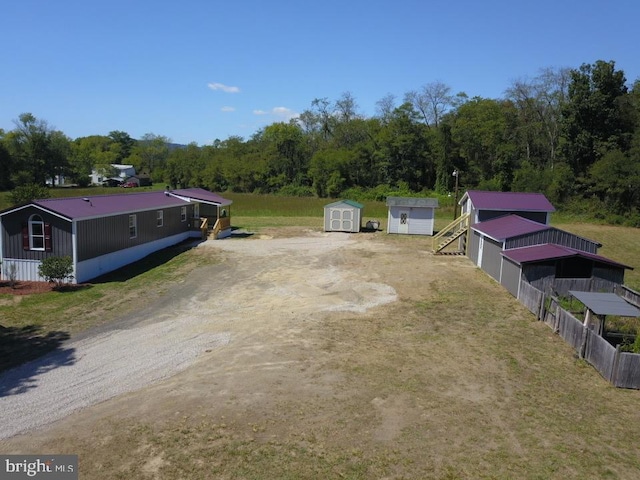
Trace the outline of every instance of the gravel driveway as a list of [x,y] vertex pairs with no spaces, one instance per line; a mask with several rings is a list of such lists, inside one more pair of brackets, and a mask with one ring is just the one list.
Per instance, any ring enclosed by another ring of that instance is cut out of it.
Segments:
[[224,255],[223,263],[201,268],[188,277],[184,286],[169,292],[179,297],[148,307],[140,317],[114,323],[117,327],[104,329],[68,342],[58,351],[0,375],[0,440],[55,422],[78,410],[162,380],[186,369],[207,351],[225,346],[231,349],[238,339],[264,334],[293,316],[308,315],[322,311],[344,311],[363,312],[369,308],[396,300],[396,291],[386,284],[362,280],[345,268],[344,259],[351,255],[361,254],[363,249],[386,248],[375,242],[362,242],[347,234],[307,232],[307,236],[290,238],[254,238],[204,242],[197,247]]

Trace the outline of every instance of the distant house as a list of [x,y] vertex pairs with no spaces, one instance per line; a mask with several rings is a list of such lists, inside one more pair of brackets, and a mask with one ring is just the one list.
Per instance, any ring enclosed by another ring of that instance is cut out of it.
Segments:
[[115,176],[111,175],[110,176],[110,172],[104,169],[94,169],[90,176],[91,184],[96,185],[102,185],[106,180],[111,179],[121,179],[122,182],[128,177],[135,175],[136,173],[135,169],[133,165],[121,164],[110,164],[111,169],[115,171]]
[[438,208],[438,200],[434,198],[392,197],[387,197],[386,202],[388,209],[387,233],[402,234],[433,235],[435,215],[435,209]]
[[138,260],[154,252],[193,237],[210,236],[222,238],[231,234],[230,207],[232,202],[206,190],[196,188],[171,191],[161,191],[37,200],[0,212],[0,257],[3,269],[15,265],[18,281],[43,281],[37,272],[42,259],[54,256],[70,256],[73,262],[75,282],[84,282]]
[[134,184],[139,187],[150,186],[152,185],[151,177],[147,174],[143,173],[142,174],[138,174],[127,177],[124,181],[125,184]]
[[350,200],[340,200],[324,206],[324,231],[358,233],[361,229],[362,215],[363,205],[357,202]]

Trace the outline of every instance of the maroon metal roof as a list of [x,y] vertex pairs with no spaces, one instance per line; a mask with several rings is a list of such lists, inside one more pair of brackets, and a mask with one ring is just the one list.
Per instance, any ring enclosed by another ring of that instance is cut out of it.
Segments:
[[486,235],[498,241],[501,241],[510,238],[535,232],[547,230],[551,228],[550,226],[533,221],[514,214],[510,214],[500,217],[475,224],[471,228]]
[[476,209],[483,210],[522,211],[551,212],[555,211],[555,208],[543,194],[539,193],[505,192],[481,191],[470,190],[466,192],[461,201],[468,196]]
[[593,260],[597,262],[632,270],[632,267],[619,263],[602,256],[586,252],[555,244],[545,244],[506,250],[502,251],[503,256],[512,260],[518,264],[532,263],[550,260],[573,257],[581,257]]
[[186,189],[182,189],[171,191],[171,193],[182,197],[185,197],[216,204],[223,206],[231,205],[232,201],[224,198],[217,194],[206,190],[201,188],[190,188]]
[[185,189],[172,192],[177,195],[180,191],[179,196],[175,196],[163,191],[159,191],[106,195],[100,195],[84,197],[72,197],[37,200],[30,203],[57,214],[72,220],[105,216],[172,207],[172,206],[185,205],[189,198],[221,205],[228,205],[232,202],[218,195],[202,189]]

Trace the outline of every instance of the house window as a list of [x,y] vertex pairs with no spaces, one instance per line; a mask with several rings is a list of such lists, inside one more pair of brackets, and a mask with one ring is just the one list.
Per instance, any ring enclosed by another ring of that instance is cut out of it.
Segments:
[[182,207],[181,208],[181,222],[185,222],[187,218],[187,208],[188,207],[184,206]]
[[163,212],[164,211],[160,210],[158,211],[157,212],[157,227],[162,227],[163,225]]
[[137,236],[137,218],[135,214],[131,214],[133,215],[129,215],[129,230],[130,238],[136,238]]
[[29,220],[28,226],[29,238],[29,249],[34,250],[45,251],[45,225],[43,219],[38,215],[32,215]]
[[199,207],[199,203],[195,203],[194,206],[194,210],[193,217],[197,219],[200,218]]

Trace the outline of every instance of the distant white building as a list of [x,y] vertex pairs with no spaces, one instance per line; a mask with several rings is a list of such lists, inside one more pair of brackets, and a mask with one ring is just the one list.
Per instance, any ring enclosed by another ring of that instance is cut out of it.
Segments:
[[115,177],[109,174],[113,172],[104,171],[107,169],[94,169],[90,176],[92,184],[97,185],[101,185],[105,181],[111,178],[115,178],[119,179],[123,181],[127,178],[137,174],[133,165],[117,164],[111,164],[110,166],[117,171],[116,172]]

